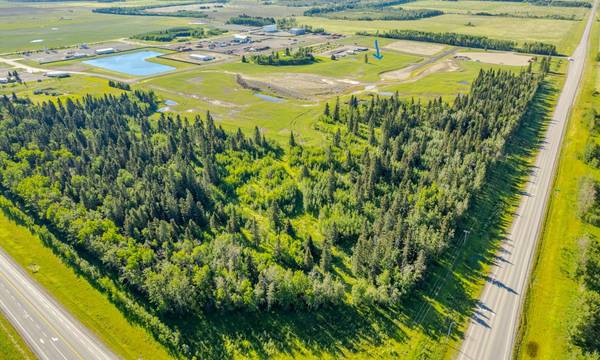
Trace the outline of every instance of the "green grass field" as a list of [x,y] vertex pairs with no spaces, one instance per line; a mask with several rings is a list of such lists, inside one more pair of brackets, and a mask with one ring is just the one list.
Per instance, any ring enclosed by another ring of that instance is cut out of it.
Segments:
[[459,13],[464,14],[468,13],[487,12],[493,14],[504,14],[546,16],[551,15],[570,16],[574,16],[579,19],[585,16],[590,9],[584,8],[572,8],[544,6],[533,5],[529,3],[521,2],[485,1],[454,1],[432,0],[421,0],[400,5],[396,7],[415,9],[435,9],[443,11],[446,13]]
[[[50,249],[46,247],[38,237],[33,235],[25,228],[12,222],[0,211],[0,247],[15,259],[23,268],[80,321],[96,334],[116,353],[126,359],[138,359],[141,355],[142,359],[170,359],[168,353],[143,329],[131,323],[105,296],[93,287],[83,278],[77,275],[75,271],[60,260]],[[3,354],[3,345],[6,341],[0,330],[0,359],[7,359]],[[34,273],[30,270],[31,264],[35,264],[39,270]]]
[[576,214],[579,178],[588,174],[600,180],[600,171],[585,164],[581,158],[587,140],[590,135],[589,121],[593,117],[594,109],[598,109],[599,101],[592,93],[597,87],[599,64],[594,59],[599,43],[598,24],[595,23],[591,41],[592,45],[581,94],[573,111],[563,143],[562,152],[545,227],[541,240],[536,266],[532,277],[524,311],[518,359],[576,359],[583,358],[579,351],[569,342],[569,327],[578,310],[579,299],[582,294],[580,284],[575,275],[581,249],[576,240],[584,233],[589,233],[595,237],[600,237],[600,228],[583,223]]
[[35,358],[23,340],[13,327],[4,316],[3,314],[0,314],[0,359],[7,360],[31,360]]
[[487,36],[491,38],[514,40],[519,42],[528,41],[540,41],[555,44],[560,52],[569,53],[573,51],[576,44],[572,39],[576,39],[583,30],[584,21],[549,20],[545,19],[529,19],[498,17],[479,16],[458,14],[447,14],[431,18],[409,21],[359,21],[337,20],[315,17],[299,17],[297,22],[317,27],[322,26],[328,31],[349,34],[353,34],[359,31],[383,31],[391,29],[404,29],[437,32],[454,32],[467,34]]
[[[58,3],[29,3],[25,4],[0,0],[0,31],[2,38],[0,45],[0,53],[57,47],[85,43],[90,43],[126,37],[139,33],[188,24],[192,19],[186,18],[128,16],[101,14],[92,13],[91,10],[102,5],[97,3],[82,3],[76,2]],[[45,41],[38,43],[31,43],[31,41],[40,39]]]

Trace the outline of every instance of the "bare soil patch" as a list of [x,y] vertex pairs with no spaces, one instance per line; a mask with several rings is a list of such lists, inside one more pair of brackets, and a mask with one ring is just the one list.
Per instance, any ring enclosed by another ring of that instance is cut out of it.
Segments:
[[518,66],[527,66],[532,59],[532,57],[527,55],[511,53],[512,52],[460,52],[455,54],[455,58],[480,62],[485,63],[501,65]]
[[256,91],[270,92],[283,97],[302,99],[311,99],[316,96],[336,94],[342,93],[354,87],[361,86],[360,82],[344,79],[340,79],[312,74],[284,73],[272,74],[259,77],[238,77],[238,83],[243,82],[246,88],[252,89]]
[[411,66],[406,68],[388,72],[381,74],[381,79],[391,81],[414,82],[419,80],[431,74],[439,72],[451,72],[458,71],[461,69],[458,63],[453,59],[447,59],[442,61],[434,63],[434,64],[415,74],[412,73],[415,69],[415,66]]
[[436,44],[415,41],[403,40],[399,40],[384,46],[384,49],[398,51],[407,53],[420,55],[431,56],[445,49],[445,46]]

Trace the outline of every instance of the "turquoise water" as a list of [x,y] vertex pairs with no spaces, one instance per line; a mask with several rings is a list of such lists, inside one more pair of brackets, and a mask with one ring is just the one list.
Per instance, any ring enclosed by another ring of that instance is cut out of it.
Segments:
[[161,53],[153,51],[141,51],[139,52],[129,53],[121,55],[110,56],[84,61],[84,63],[109,70],[124,73],[130,75],[144,76],[156,74],[174,70],[175,68],[170,66],[146,61],[146,59],[155,57],[161,55]]
[[285,99],[275,97],[259,93],[257,93],[254,95],[266,101],[272,102],[275,103],[281,103],[285,102]]

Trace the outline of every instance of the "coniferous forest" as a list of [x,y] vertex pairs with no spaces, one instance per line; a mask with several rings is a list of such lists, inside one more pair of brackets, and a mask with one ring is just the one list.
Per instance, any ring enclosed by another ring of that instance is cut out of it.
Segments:
[[329,139],[323,147],[304,146],[292,132],[287,146],[280,146],[256,128],[253,134],[225,131],[208,115],[191,119],[162,115],[156,120],[148,118],[156,112],[158,101],[152,92],[135,92],[37,104],[13,96],[0,98],[0,178],[2,191],[84,256],[115,277],[122,287],[164,316],[237,309],[306,311],[342,303],[390,305],[399,303],[423,277],[431,261],[443,254],[453,240],[456,227],[476,191],[485,183],[487,170],[504,154],[506,142],[519,126],[543,76],[526,69],[519,73],[496,70],[481,71],[469,92],[448,103],[438,99],[423,103],[403,100],[397,96],[357,98],[327,104],[316,125]]

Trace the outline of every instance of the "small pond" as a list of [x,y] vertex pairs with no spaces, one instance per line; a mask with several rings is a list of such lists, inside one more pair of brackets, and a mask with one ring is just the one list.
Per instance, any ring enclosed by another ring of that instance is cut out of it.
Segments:
[[137,52],[98,58],[90,60],[84,61],[84,63],[108,70],[124,73],[130,75],[143,76],[152,75],[169,71],[176,69],[173,67],[157,63],[146,61],[146,59],[153,58],[162,54],[154,51],[141,51]]
[[254,95],[266,101],[272,102],[275,103],[282,103],[286,101],[285,99],[275,97],[264,94],[258,93],[257,93]]

